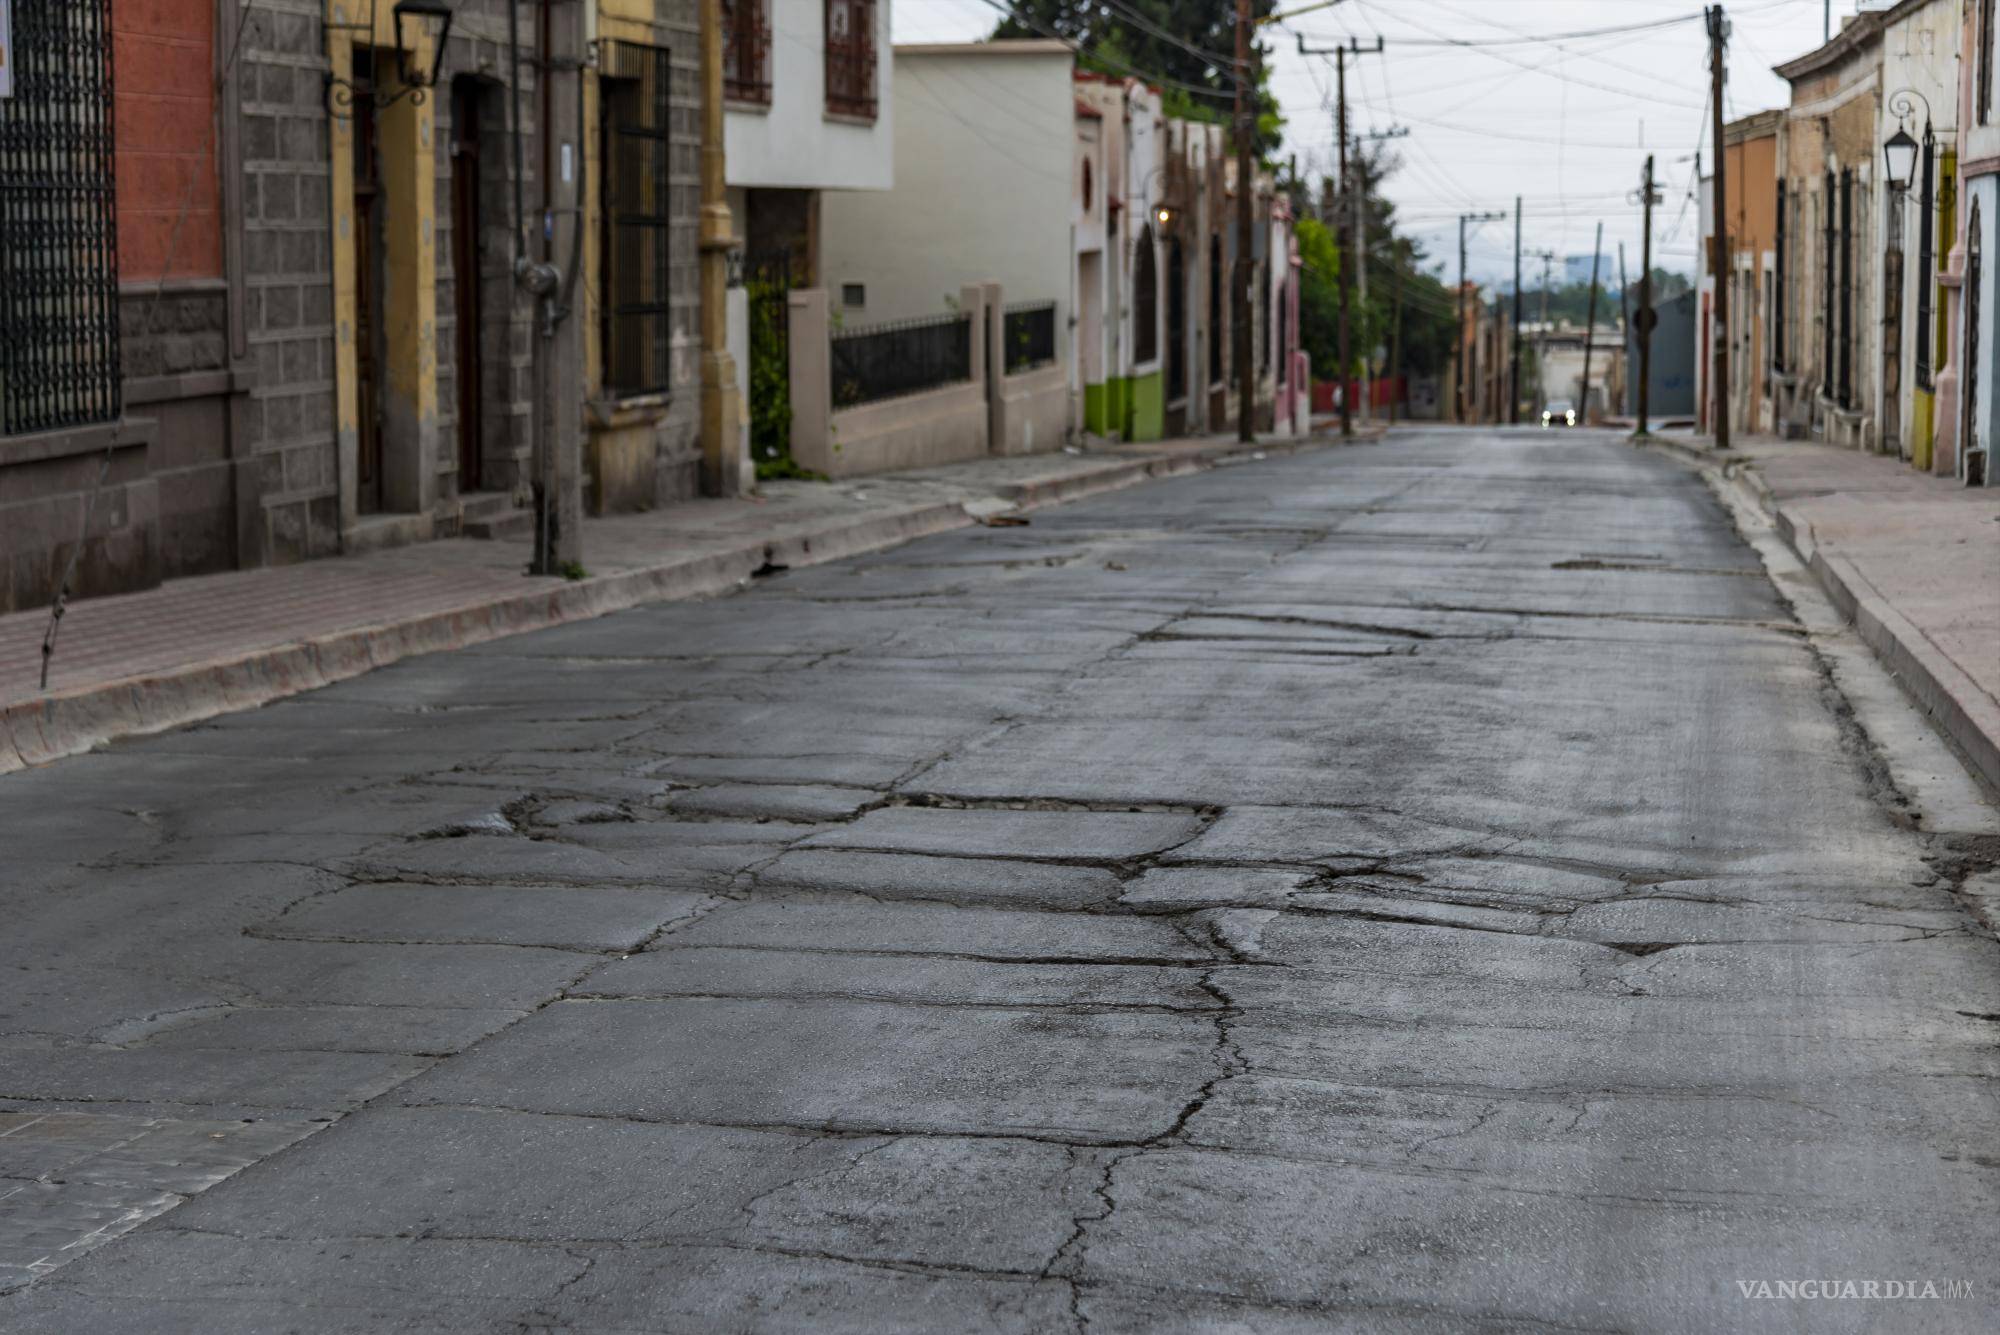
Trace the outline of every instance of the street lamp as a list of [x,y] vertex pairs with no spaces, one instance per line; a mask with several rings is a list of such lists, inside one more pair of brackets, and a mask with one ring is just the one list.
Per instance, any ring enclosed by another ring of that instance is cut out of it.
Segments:
[[[349,119],[356,96],[366,96],[378,111],[406,97],[415,105],[421,105],[438,80],[454,15],[450,0],[397,0],[391,10],[400,84],[392,93],[373,86],[364,88],[351,79],[330,74],[326,76],[328,108],[334,118]],[[325,26],[329,29],[358,34],[356,41],[371,40],[376,31],[376,0],[368,0],[366,21],[347,21],[343,8],[337,6]],[[416,41],[428,31],[434,34],[431,64],[427,71],[411,69]]]
[[[404,84],[419,87],[432,87],[436,84],[453,18],[453,10],[446,0],[399,0],[392,9],[402,78]],[[427,74],[413,73],[410,68],[410,58],[415,45],[414,37],[421,35],[436,23],[431,68]],[[406,33],[405,24],[415,25],[410,33]]]
[[1892,190],[1899,194],[1907,191],[1913,179],[1919,146],[1916,140],[1909,135],[1907,131],[1899,127],[1884,145],[1888,181]]

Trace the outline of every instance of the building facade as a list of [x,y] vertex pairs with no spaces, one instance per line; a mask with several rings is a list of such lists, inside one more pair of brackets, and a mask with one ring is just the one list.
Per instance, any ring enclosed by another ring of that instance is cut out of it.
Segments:
[[725,146],[728,201],[747,254],[756,261],[783,255],[794,287],[822,284],[822,207],[825,191],[887,190],[894,184],[895,90],[888,0],[727,0],[725,24]]
[[[1717,281],[1712,265],[1721,264],[1727,293],[1727,327],[1720,332],[1729,358],[1729,420],[1733,433],[1755,433],[1774,429],[1773,376],[1780,269],[1777,156],[1786,113],[1774,109],[1738,119],[1725,125],[1723,162],[1728,246],[1720,258],[1714,245],[1712,195],[1703,199],[1704,241],[1697,255],[1698,288],[1712,327]],[[1698,420],[1705,430],[1722,406],[1716,403],[1713,355],[1696,358]]]
[[1881,146],[1876,134],[1882,115],[1881,36],[1883,17],[1880,11],[1856,14],[1822,47],[1775,69],[1791,86],[1792,96],[1776,151],[1785,207],[1785,300],[1773,345],[1782,350],[1783,369],[1773,375],[1779,420],[1794,434],[1865,449],[1881,448],[1880,285],[1872,279],[1877,272]]
[[1993,485],[1992,451],[1995,434],[1996,331],[1994,258],[1996,217],[2000,217],[2000,115],[1996,115],[1996,25],[1993,7],[1985,4],[1967,4],[1964,9],[1958,103],[1957,240],[1942,272],[1947,292],[1947,323],[1959,333],[1955,353],[1939,376],[1936,410],[1940,422],[1955,426],[1955,434],[1939,430],[1933,469],[1977,485]]

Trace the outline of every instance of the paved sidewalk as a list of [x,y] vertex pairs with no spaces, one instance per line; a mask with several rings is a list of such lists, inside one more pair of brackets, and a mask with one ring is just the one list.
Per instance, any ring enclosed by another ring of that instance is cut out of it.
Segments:
[[1827,445],[1762,438],[1739,439],[1732,451],[1718,453],[1706,437],[1661,436],[1663,446],[1716,465],[1762,507],[1868,643],[1967,755],[1988,782],[2000,787],[2000,490],[1973,488],[1916,471],[1897,460]]
[[[527,540],[448,540],[296,565],[176,580],[149,591],[74,602],[62,622],[47,693],[38,687],[46,609],[0,616],[0,773],[75,753],[115,737],[167,728],[318,687],[418,653],[444,650],[654,601],[718,594],[766,567],[809,565],[1132,483],[1204,469],[1239,451],[1233,439],[1210,437],[968,463],[838,483],[768,482],[757,499],[694,501],[643,514],[586,520],[584,580],[526,576]],[[1256,447],[1251,454],[1276,453],[1334,443],[1318,437]]]

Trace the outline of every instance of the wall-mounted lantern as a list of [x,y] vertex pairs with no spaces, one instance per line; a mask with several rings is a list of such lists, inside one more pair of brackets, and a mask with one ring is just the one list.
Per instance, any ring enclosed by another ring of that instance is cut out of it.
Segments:
[[[455,12],[448,0],[397,0],[392,9],[399,87],[386,95],[377,85],[365,90],[373,107],[379,110],[407,97],[415,104],[422,104],[438,80]],[[354,99],[364,91],[350,79],[328,75],[328,111],[337,118],[347,119]],[[369,0],[366,23],[328,23],[328,28],[368,35],[371,39],[376,31],[376,0]],[[432,40],[432,54],[428,70],[413,68],[412,63],[418,41],[428,34]]]
[[1884,145],[1888,181],[1892,190],[1899,194],[1907,191],[1913,179],[1918,150],[1918,142],[1900,127]]
[[[430,88],[436,85],[454,15],[451,6],[444,0],[397,0],[393,12],[402,82],[411,88]],[[412,72],[410,62],[416,39],[427,34],[433,36],[431,68],[426,72]]]

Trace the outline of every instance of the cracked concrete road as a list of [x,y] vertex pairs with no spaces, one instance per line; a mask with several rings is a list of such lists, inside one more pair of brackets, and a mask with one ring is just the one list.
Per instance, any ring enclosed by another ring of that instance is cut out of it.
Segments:
[[[735,598],[652,608],[404,664],[287,703],[0,779],[8,929],[0,938],[0,1328],[23,1331],[625,1331],[1992,1330],[2000,1320],[1988,1267],[2000,1238],[2000,952],[1967,893],[2000,855],[1991,809],[1830,628],[1801,619],[1695,475],[1596,434],[1406,433],[1388,443],[1230,468],[766,581]],[[1745,1300],[1738,1280],[1972,1281],[1970,1297],[1900,1301]]]

